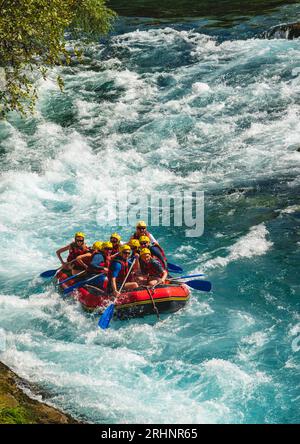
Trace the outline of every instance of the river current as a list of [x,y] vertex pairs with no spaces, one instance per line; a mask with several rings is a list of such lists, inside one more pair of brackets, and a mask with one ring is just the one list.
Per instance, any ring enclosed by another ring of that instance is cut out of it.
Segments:
[[[299,423],[300,318],[299,314],[300,192],[300,51],[299,40],[265,39],[260,34],[273,25],[299,17],[299,5],[287,5],[270,12],[217,26],[212,18],[189,18],[161,23],[145,18],[120,18],[112,34],[99,42],[85,47],[83,61],[72,61],[71,66],[52,70],[47,81],[39,81],[39,98],[36,114],[24,120],[14,115],[0,124],[1,198],[0,234],[3,248],[0,260],[0,359],[38,387],[45,400],[85,421],[101,423],[218,423]],[[87,315],[73,299],[61,297],[51,282],[39,278],[39,272],[58,266],[54,250],[70,241],[75,231],[84,230],[90,242],[106,239],[112,231],[119,230],[126,241],[132,231],[132,227],[113,227],[99,223],[102,201],[128,185],[140,195],[157,191],[200,190],[205,192],[205,229],[202,237],[186,238],[184,227],[155,227],[151,230],[166,250],[171,262],[181,265],[186,273],[205,272],[213,285],[212,293],[193,291],[189,305],[174,314],[164,315],[159,323],[155,316],[127,321],[114,321],[106,332],[97,328],[97,317]],[[65,91],[61,95],[55,81],[58,72],[65,80]]]

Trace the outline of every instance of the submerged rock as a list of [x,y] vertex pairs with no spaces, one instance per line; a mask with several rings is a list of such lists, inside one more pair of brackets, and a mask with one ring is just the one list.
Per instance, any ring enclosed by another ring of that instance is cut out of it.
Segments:
[[58,410],[43,403],[32,399],[23,392],[20,387],[24,386],[27,384],[6,366],[0,362],[0,424],[67,424],[78,423],[74,419]]
[[290,40],[300,37],[300,23],[298,22],[296,23],[283,24],[273,27],[264,33],[264,37],[267,38],[289,39]]

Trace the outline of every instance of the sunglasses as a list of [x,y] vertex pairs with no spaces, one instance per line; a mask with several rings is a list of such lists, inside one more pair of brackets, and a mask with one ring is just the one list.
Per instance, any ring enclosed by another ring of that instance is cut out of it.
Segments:
[[128,251],[126,251],[122,253],[125,255],[129,255],[132,253]]
[[141,246],[146,245],[148,245],[148,242],[141,242],[140,244]]
[[139,230],[146,230],[146,227],[138,227]]
[[77,242],[83,243],[85,241],[82,239],[76,239],[76,243]]
[[105,250],[112,251],[112,248],[107,248],[106,246]]
[[120,242],[116,239],[112,238],[109,240],[113,243],[117,243]]

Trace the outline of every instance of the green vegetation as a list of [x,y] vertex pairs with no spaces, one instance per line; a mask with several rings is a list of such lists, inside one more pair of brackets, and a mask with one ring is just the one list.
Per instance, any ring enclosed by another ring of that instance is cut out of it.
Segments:
[[78,423],[69,416],[49,406],[28,397],[20,388],[20,386],[24,385],[24,382],[6,366],[0,362],[0,424],[57,424]]
[[[108,32],[116,15],[111,9],[107,8],[104,0],[0,0],[0,117],[4,117],[9,111],[15,110],[23,114],[33,110],[37,96],[35,85],[36,78],[41,75],[46,78],[48,69],[56,65],[70,62],[70,55],[66,48],[65,31],[69,30],[74,37],[80,37],[84,39],[91,39]],[[58,84],[62,89],[63,85],[62,78],[58,77]],[[78,47],[74,53],[79,56],[80,52]]]
[[3,424],[26,424],[31,423],[31,418],[29,418],[24,408],[18,407],[14,408],[6,408],[0,409],[0,423]]

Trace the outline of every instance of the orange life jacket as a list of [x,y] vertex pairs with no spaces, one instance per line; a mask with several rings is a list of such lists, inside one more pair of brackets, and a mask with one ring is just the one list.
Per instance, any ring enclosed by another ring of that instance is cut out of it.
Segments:
[[112,267],[115,262],[117,262],[121,264],[121,269],[116,279],[118,285],[123,283],[128,273],[129,269],[129,265],[128,261],[123,259],[120,255],[118,255],[111,261],[108,274],[109,282],[111,282],[112,276]]
[[132,236],[132,239],[137,239],[138,241],[141,236],[145,236],[149,237],[150,240],[150,233],[148,231],[144,231],[146,232],[143,232],[143,234],[138,235],[136,231]]
[[77,257],[86,253],[90,250],[89,249],[86,244],[83,244],[82,247],[78,247],[76,243],[74,242],[70,244],[69,253],[67,260],[67,262],[69,262],[77,258]]
[[152,259],[148,262],[144,262],[143,260],[140,260],[140,266],[142,274],[152,276],[157,276],[162,277],[163,273],[162,265],[161,264],[157,259],[153,258],[150,258]]

